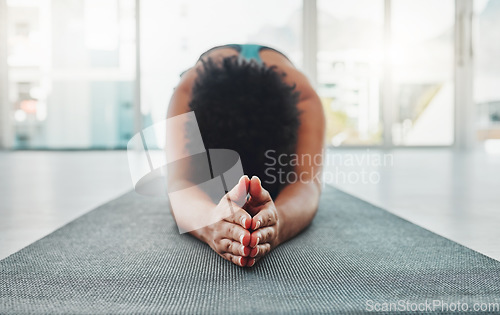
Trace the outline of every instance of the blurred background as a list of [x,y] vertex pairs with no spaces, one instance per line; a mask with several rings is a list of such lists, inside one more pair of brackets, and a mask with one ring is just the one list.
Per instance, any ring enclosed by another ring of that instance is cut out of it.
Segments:
[[320,94],[328,119],[328,144],[335,146],[473,146],[500,136],[500,0],[455,1],[451,0],[319,0],[229,1],[173,0],[1,0],[3,15],[1,27],[1,105],[2,147],[10,149],[123,149],[134,132],[164,118],[170,96],[181,72],[190,67],[204,51],[216,45],[228,43],[260,43],[274,47],[286,53],[297,67],[306,72]]
[[[126,155],[127,142],[135,133],[165,118],[169,100],[182,72],[193,65],[200,55],[213,46],[231,43],[255,43],[271,46],[283,52],[307,75],[319,94],[327,117],[327,156],[335,162],[325,165],[326,183],[380,206],[410,221],[492,257],[500,260],[500,154],[500,0],[167,0],[0,0],[0,218],[0,259],[8,255],[99,205],[133,188]],[[366,157],[389,158],[390,163],[378,164]],[[367,183],[357,179],[364,171],[373,176]]]

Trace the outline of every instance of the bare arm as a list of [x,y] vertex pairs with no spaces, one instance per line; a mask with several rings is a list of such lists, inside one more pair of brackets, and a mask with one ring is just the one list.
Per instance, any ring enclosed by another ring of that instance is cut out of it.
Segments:
[[301,123],[299,130],[299,134],[296,153],[299,157],[308,156],[311,158],[298,159],[306,163],[296,166],[295,171],[300,177],[300,180],[285,187],[276,198],[275,203],[280,221],[279,242],[284,242],[297,234],[310,224],[316,213],[321,191],[321,184],[322,158],[324,142],[325,120],[321,102],[318,96],[309,83],[307,78],[301,73],[294,69],[287,71],[290,82],[296,83],[297,87],[301,93],[301,97],[298,107],[302,112],[300,119]]

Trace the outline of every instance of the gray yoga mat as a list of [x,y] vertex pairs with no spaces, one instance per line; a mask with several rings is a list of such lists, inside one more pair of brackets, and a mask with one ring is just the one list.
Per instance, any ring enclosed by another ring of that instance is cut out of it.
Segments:
[[0,313],[87,313],[299,313],[364,312],[387,303],[406,308],[423,307],[424,302],[458,303],[467,303],[470,312],[476,303],[500,303],[500,263],[401,219],[383,210],[328,186],[323,193],[318,213],[311,226],[294,239],[280,246],[252,268],[240,268],[222,259],[207,246],[188,235],[179,235],[164,198],[143,197],[131,192],[98,208],[0,262]]

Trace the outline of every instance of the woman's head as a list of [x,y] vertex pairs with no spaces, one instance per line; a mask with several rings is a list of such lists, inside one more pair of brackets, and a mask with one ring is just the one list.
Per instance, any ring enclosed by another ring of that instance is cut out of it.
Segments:
[[[190,109],[195,113],[199,128],[206,148],[221,148],[234,150],[239,153],[245,174],[259,176],[264,187],[275,197],[283,185],[276,176],[280,172],[287,172],[292,171],[288,162],[291,158],[291,154],[295,153],[300,122],[299,117],[300,113],[297,107],[299,95],[294,86],[290,86],[284,82],[285,73],[281,72],[275,67],[271,67],[252,61],[239,60],[235,55],[216,62],[211,59],[205,60],[192,89],[192,98],[189,104]],[[272,152],[273,156],[283,155],[283,166],[278,165],[266,166],[269,162],[266,152]]]

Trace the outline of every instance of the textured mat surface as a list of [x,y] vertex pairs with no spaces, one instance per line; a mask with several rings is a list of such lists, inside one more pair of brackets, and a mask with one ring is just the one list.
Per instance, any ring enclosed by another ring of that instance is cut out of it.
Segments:
[[178,234],[165,199],[142,197],[132,192],[102,206],[0,262],[0,313],[212,313],[290,313],[361,312],[385,305],[376,303],[396,303],[399,309],[423,307],[423,303],[438,300],[445,303],[466,303],[470,312],[476,303],[500,303],[500,263],[403,220],[381,209],[332,188],[326,188],[322,197],[319,211],[312,225],[296,238],[282,245],[252,268],[239,268],[217,256],[210,248],[190,236]]

